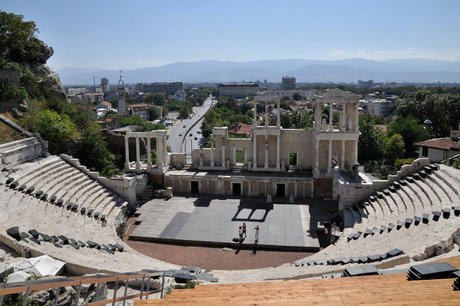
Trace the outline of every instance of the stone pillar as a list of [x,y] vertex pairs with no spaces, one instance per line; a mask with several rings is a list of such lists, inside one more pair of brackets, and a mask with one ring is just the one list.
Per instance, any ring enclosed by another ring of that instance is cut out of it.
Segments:
[[253,119],[253,127],[255,128],[257,125],[257,103],[254,99],[254,104]]
[[342,115],[341,130],[344,131],[346,130],[346,122],[347,124],[346,115],[346,107],[347,103],[343,102],[345,103],[342,103]]
[[222,136],[222,165],[225,169],[226,167],[226,149],[225,138],[226,137]]
[[163,151],[163,144],[162,137],[156,137],[155,139],[156,143],[157,157],[157,167],[161,169],[163,169],[163,156],[164,158]]
[[341,151],[341,157],[340,166],[340,170],[344,170],[345,168],[345,140],[342,140]]
[[[151,148],[151,141],[150,137],[147,137],[147,168],[149,171],[152,167]],[[157,152],[157,163],[158,161],[158,150]]]
[[169,166],[167,150],[166,137],[166,132],[161,138],[161,145],[162,155],[161,164],[162,168],[165,166]]
[[333,104],[331,101],[329,104],[330,109],[329,118],[329,131],[333,131]]
[[277,107],[277,127],[280,128],[280,101],[278,98]]
[[316,140],[315,147],[315,160],[314,175],[319,175],[319,140]]
[[251,180],[249,180],[248,183],[248,195],[247,193],[248,196],[252,196],[251,185]]
[[125,168],[128,169],[129,169],[130,166],[129,161],[129,137],[125,135],[125,164]]
[[332,173],[332,140],[329,140],[328,155],[328,160],[327,173],[330,174]]
[[254,129],[253,134],[253,160],[252,165],[254,170],[257,169],[257,137]]
[[269,126],[268,121],[268,106],[266,103],[265,108],[265,127],[268,127]]
[[200,144],[200,151],[199,166],[202,167],[203,167],[203,146],[204,145]]
[[298,183],[296,180],[294,183],[294,197],[297,198],[298,196],[297,195]]
[[354,164],[357,164],[358,162],[358,142],[356,139],[354,142],[355,147],[354,158]]
[[277,150],[276,163],[276,167],[279,171],[280,169],[280,135],[278,135],[277,138]]
[[264,168],[268,168],[268,135],[265,135],[265,155],[264,164]]
[[140,150],[139,137],[135,137],[136,145],[136,169],[140,169]]
[[212,167],[214,167],[214,135],[211,134],[211,150],[210,165]]
[[316,131],[320,129],[321,123],[321,104],[320,102],[316,102],[315,105],[315,119],[314,130]]
[[359,103],[354,103],[355,107],[355,126],[354,130],[357,131],[359,131],[359,115],[358,112],[359,114],[358,106],[359,108]]

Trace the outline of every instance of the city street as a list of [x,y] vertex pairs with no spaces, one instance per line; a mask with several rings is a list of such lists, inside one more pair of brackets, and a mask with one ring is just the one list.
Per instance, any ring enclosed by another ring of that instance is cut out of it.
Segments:
[[[202,135],[197,133],[201,127],[201,121],[206,112],[210,109],[214,102],[211,95],[204,102],[201,107],[194,107],[193,110],[194,112],[190,115],[191,119],[176,120],[174,124],[168,131],[169,139],[168,137],[167,145],[171,147],[171,152],[176,153],[186,152],[187,156],[189,156],[191,152],[191,147],[196,148],[199,146],[199,141]],[[192,136],[188,135],[192,134]],[[197,139],[195,140],[195,136]]]

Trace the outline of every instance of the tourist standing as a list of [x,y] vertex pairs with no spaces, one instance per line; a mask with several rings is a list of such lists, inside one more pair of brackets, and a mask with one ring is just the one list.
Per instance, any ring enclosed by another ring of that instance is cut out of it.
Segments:
[[239,228],[239,237],[241,243],[243,239],[243,230],[241,226]]
[[242,227],[243,233],[245,239],[247,235],[246,234],[246,225],[244,222]]
[[255,244],[258,244],[259,234],[259,228],[258,224],[255,228]]

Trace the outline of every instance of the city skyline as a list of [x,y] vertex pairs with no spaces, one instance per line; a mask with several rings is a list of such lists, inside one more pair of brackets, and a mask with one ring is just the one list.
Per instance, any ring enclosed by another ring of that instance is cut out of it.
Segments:
[[119,69],[131,69],[158,66],[176,62],[190,62],[203,60],[244,61],[302,58],[307,59],[334,60],[357,57],[372,60],[415,58],[458,61],[460,57],[460,43],[457,39],[460,22],[456,15],[460,10],[460,1],[395,1],[377,2],[355,1],[351,3],[339,1],[287,1],[282,4],[274,1],[231,2],[215,1],[135,1],[129,4],[120,1],[72,2],[48,1],[44,2],[16,1],[4,0],[1,9],[7,12],[23,15],[25,21],[34,21],[39,29],[38,37],[54,48],[55,53],[48,62],[49,66],[56,70],[68,67]]

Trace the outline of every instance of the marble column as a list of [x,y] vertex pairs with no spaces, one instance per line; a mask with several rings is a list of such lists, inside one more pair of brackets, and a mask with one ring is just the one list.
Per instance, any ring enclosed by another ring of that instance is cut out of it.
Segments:
[[278,100],[277,105],[277,127],[280,128],[280,100]]
[[163,145],[162,139],[161,137],[157,137],[155,138],[157,153],[157,167],[161,169],[163,168],[163,156],[164,158],[163,152],[163,148],[162,143]]
[[347,124],[346,115],[346,105],[348,105],[344,102],[343,104],[342,102],[342,115],[341,130],[344,131],[346,130],[346,122]]
[[358,106],[359,108],[359,103],[354,103],[355,107],[355,126],[354,130],[357,131],[359,131],[359,111]]
[[264,150],[265,152],[264,167],[265,168],[267,169],[268,167],[268,135],[265,135],[265,150]]
[[199,166],[202,167],[203,167],[203,146],[204,145],[200,144],[200,151]]
[[265,105],[265,127],[268,127],[269,126],[268,121],[268,105]]
[[328,160],[327,173],[330,174],[332,173],[332,140],[329,140],[328,153]]
[[340,166],[340,170],[344,170],[345,168],[345,140],[342,140],[341,143],[341,157]]
[[214,167],[214,135],[211,134],[211,149],[210,166],[213,167]]
[[130,166],[129,161],[129,137],[127,136],[123,137],[125,138],[125,168],[128,169],[129,169]]
[[279,171],[280,169],[280,135],[278,135],[277,138],[277,150],[276,163],[276,167]]
[[140,150],[139,137],[135,137],[136,145],[136,169],[140,169]]
[[222,165],[225,169],[226,167],[226,161],[225,163],[226,157],[226,150],[225,137],[222,136],[222,148],[221,146],[222,152]]
[[331,101],[329,104],[330,111],[329,114],[329,129],[327,130],[332,131],[333,131],[333,104]]
[[355,149],[354,152],[355,150],[354,155],[354,164],[358,164],[358,142],[356,139],[354,142]]
[[320,102],[316,102],[315,105],[315,119],[314,130],[317,131],[321,126],[321,104]]
[[318,175],[319,173],[319,140],[316,140],[315,147],[315,163],[314,174]]
[[[150,137],[147,137],[147,168],[149,171],[152,167],[151,149],[151,141]],[[157,162],[158,160],[158,151],[157,153]]]
[[257,103],[254,99],[254,104],[253,119],[253,127],[255,128],[257,125],[257,106],[256,108]]
[[253,165],[253,169],[257,169],[257,137],[254,129],[253,134],[253,159],[252,163]]

